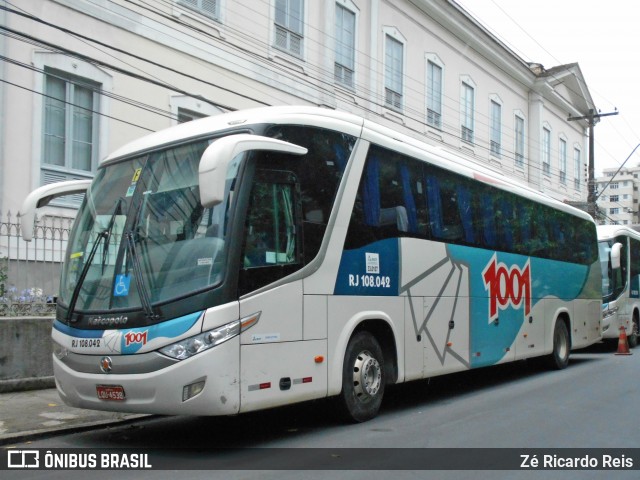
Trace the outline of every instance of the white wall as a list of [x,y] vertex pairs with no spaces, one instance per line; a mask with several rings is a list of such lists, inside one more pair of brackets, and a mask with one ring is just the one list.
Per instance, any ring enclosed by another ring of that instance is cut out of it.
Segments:
[[[260,105],[301,104],[323,105],[361,114],[504,171],[559,199],[586,200],[586,184],[579,190],[574,189],[573,145],[582,145],[582,159],[588,158],[584,125],[567,120],[566,97],[575,97],[575,92],[556,92],[546,79],[540,79],[522,62],[477,24],[449,3],[435,0],[391,1],[379,0],[338,0],[357,14],[356,89],[337,87],[333,79],[333,31],[335,4],[331,1],[306,1],[304,47],[301,59],[274,48],[274,1],[222,0],[221,22],[214,21],[168,1],[149,3],[156,13],[122,0],[42,0],[21,5],[29,14],[141,57],[135,58],[76,38],[71,35],[7,12],[4,23],[10,28],[167,85],[159,86],[129,76],[110,68],[48,52],[45,48],[4,36],[4,55],[39,69],[51,62],[67,72],[85,75],[103,84],[106,93],[120,98],[102,97],[100,128],[99,158],[132,139],[173,124],[178,105],[191,105],[210,115],[228,108],[237,109]],[[4,78],[20,87],[4,84],[4,113],[0,130],[3,146],[0,162],[0,208],[16,212],[29,190],[40,184],[40,162],[42,130],[42,73],[4,62]],[[399,113],[384,107],[384,39],[389,31],[405,42],[404,109]],[[443,129],[426,127],[426,58],[437,57],[444,68]],[[475,86],[475,145],[460,141],[460,87],[462,79],[470,79]],[[499,158],[489,154],[489,110],[492,97],[502,105],[502,154]],[[513,161],[515,111],[525,117],[526,167],[518,168]],[[539,140],[544,122],[552,129],[552,176],[540,174]],[[568,140],[567,187],[560,184],[557,172],[559,136]],[[200,100],[189,99],[189,94],[199,95],[216,103],[217,107]],[[145,108],[121,101],[121,97],[143,103]],[[53,213],[73,216],[73,210],[57,209]],[[586,99],[569,98],[569,102],[585,104]]]

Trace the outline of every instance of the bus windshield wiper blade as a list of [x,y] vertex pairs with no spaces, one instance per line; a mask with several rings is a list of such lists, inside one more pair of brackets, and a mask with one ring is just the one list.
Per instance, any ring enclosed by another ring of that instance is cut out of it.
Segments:
[[154,320],[160,317],[154,311],[152,306],[147,288],[142,274],[142,270],[133,231],[125,232],[126,244],[130,253],[139,296],[144,310],[147,317]]
[[111,236],[112,231],[115,223],[116,216],[122,212],[122,205],[125,201],[124,197],[119,197],[116,201],[114,211],[106,228],[105,231],[107,233],[103,250],[102,263],[102,271],[103,275],[106,264]]
[[73,292],[69,305],[66,319],[68,324],[70,322],[72,314],[75,308],[79,294],[98,247],[101,241],[104,240],[104,243],[102,259],[102,273],[104,274],[105,265],[107,260],[109,244],[111,235],[115,222],[116,217],[122,210],[122,205],[125,200],[121,197],[116,200],[116,201],[113,213],[106,228],[101,232],[99,232],[95,242],[84,265]]
[[98,233],[97,237],[76,283],[68,308],[66,319],[68,324],[71,321],[71,317],[76,305],[79,294],[98,247],[102,240],[108,238],[110,234],[110,227],[108,227],[103,231]]

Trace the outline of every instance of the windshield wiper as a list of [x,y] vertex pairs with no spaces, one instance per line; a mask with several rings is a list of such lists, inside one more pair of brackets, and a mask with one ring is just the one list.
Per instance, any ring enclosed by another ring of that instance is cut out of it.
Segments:
[[79,294],[98,247],[102,240],[108,238],[110,235],[110,229],[109,227],[103,231],[98,233],[97,237],[77,281],[69,304],[66,319],[68,324],[71,320],[71,317],[76,305]]
[[104,239],[105,243],[103,248],[102,265],[103,274],[108,254],[109,241],[116,217],[121,211],[124,200],[121,196],[116,202],[113,213],[107,226],[103,231],[98,233],[97,237],[82,270],[74,288],[71,299],[69,303],[66,320],[68,324],[71,320],[71,317],[75,308],[79,294],[89,270],[98,247],[101,241]]
[[125,201],[123,197],[119,197],[114,208],[114,212],[111,217],[108,225],[105,230],[108,234],[105,240],[105,244],[103,249],[102,262],[102,273],[104,274],[106,264],[109,253],[109,246],[111,238],[111,234],[115,221],[117,215],[122,213],[122,205]]
[[138,294],[140,298],[144,312],[148,319],[155,320],[159,318],[159,315],[154,312],[150,299],[148,290],[142,274],[142,270],[140,262],[140,258],[137,249],[133,231],[129,231],[124,233],[126,240],[126,245],[131,257],[133,267],[134,275],[136,279]]

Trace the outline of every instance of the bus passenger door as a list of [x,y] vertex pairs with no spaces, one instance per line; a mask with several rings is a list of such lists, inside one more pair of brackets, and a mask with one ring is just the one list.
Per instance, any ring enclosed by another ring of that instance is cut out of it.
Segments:
[[252,187],[246,219],[239,283],[239,296],[249,294],[293,273],[302,267],[301,239],[301,215],[299,186],[293,172],[270,170],[257,170]]
[[619,266],[613,270],[613,284],[614,296],[616,303],[619,325],[625,326],[628,332],[630,331],[631,319],[630,302],[626,300],[630,295],[630,285],[628,285],[629,250],[627,246],[627,239],[624,237],[617,237],[614,245],[612,251],[619,245],[617,254]]
[[242,412],[286,404],[326,395],[326,366],[315,362],[314,358],[326,355],[326,342],[322,340],[303,342],[303,294],[302,279],[277,283],[302,267],[301,211],[299,186],[293,172],[274,170],[257,170],[252,187],[246,219],[242,258],[239,281],[240,311],[241,318],[247,318],[259,313],[258,322],[241,334],[240,379]]

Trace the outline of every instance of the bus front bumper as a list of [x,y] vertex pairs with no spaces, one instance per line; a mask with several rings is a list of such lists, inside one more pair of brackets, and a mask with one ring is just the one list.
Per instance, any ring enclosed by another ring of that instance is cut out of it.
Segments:
[[619,339],[620,333],[620,328],[624,327],[627,335],[631,334],[631,324],[630,320],[626,320],[618,315],[617,312],[613,312],[608,315],[603,315],[602,326],[602,335],[603,339]]
[[[236,337],[211,349],[156,371],[131,374],[89,373],[74,370],[65,362],[53,355],[53,369],[58,391],[62,399],[66,404],[74,407],[108,411],[171,415],[230,415],[237,414],[240,408],[239,353],[239,339]],[[91,355],[97,366],[106,360],[104,355]],[[117,356],[113,356],[113,362],[117,363]]]

